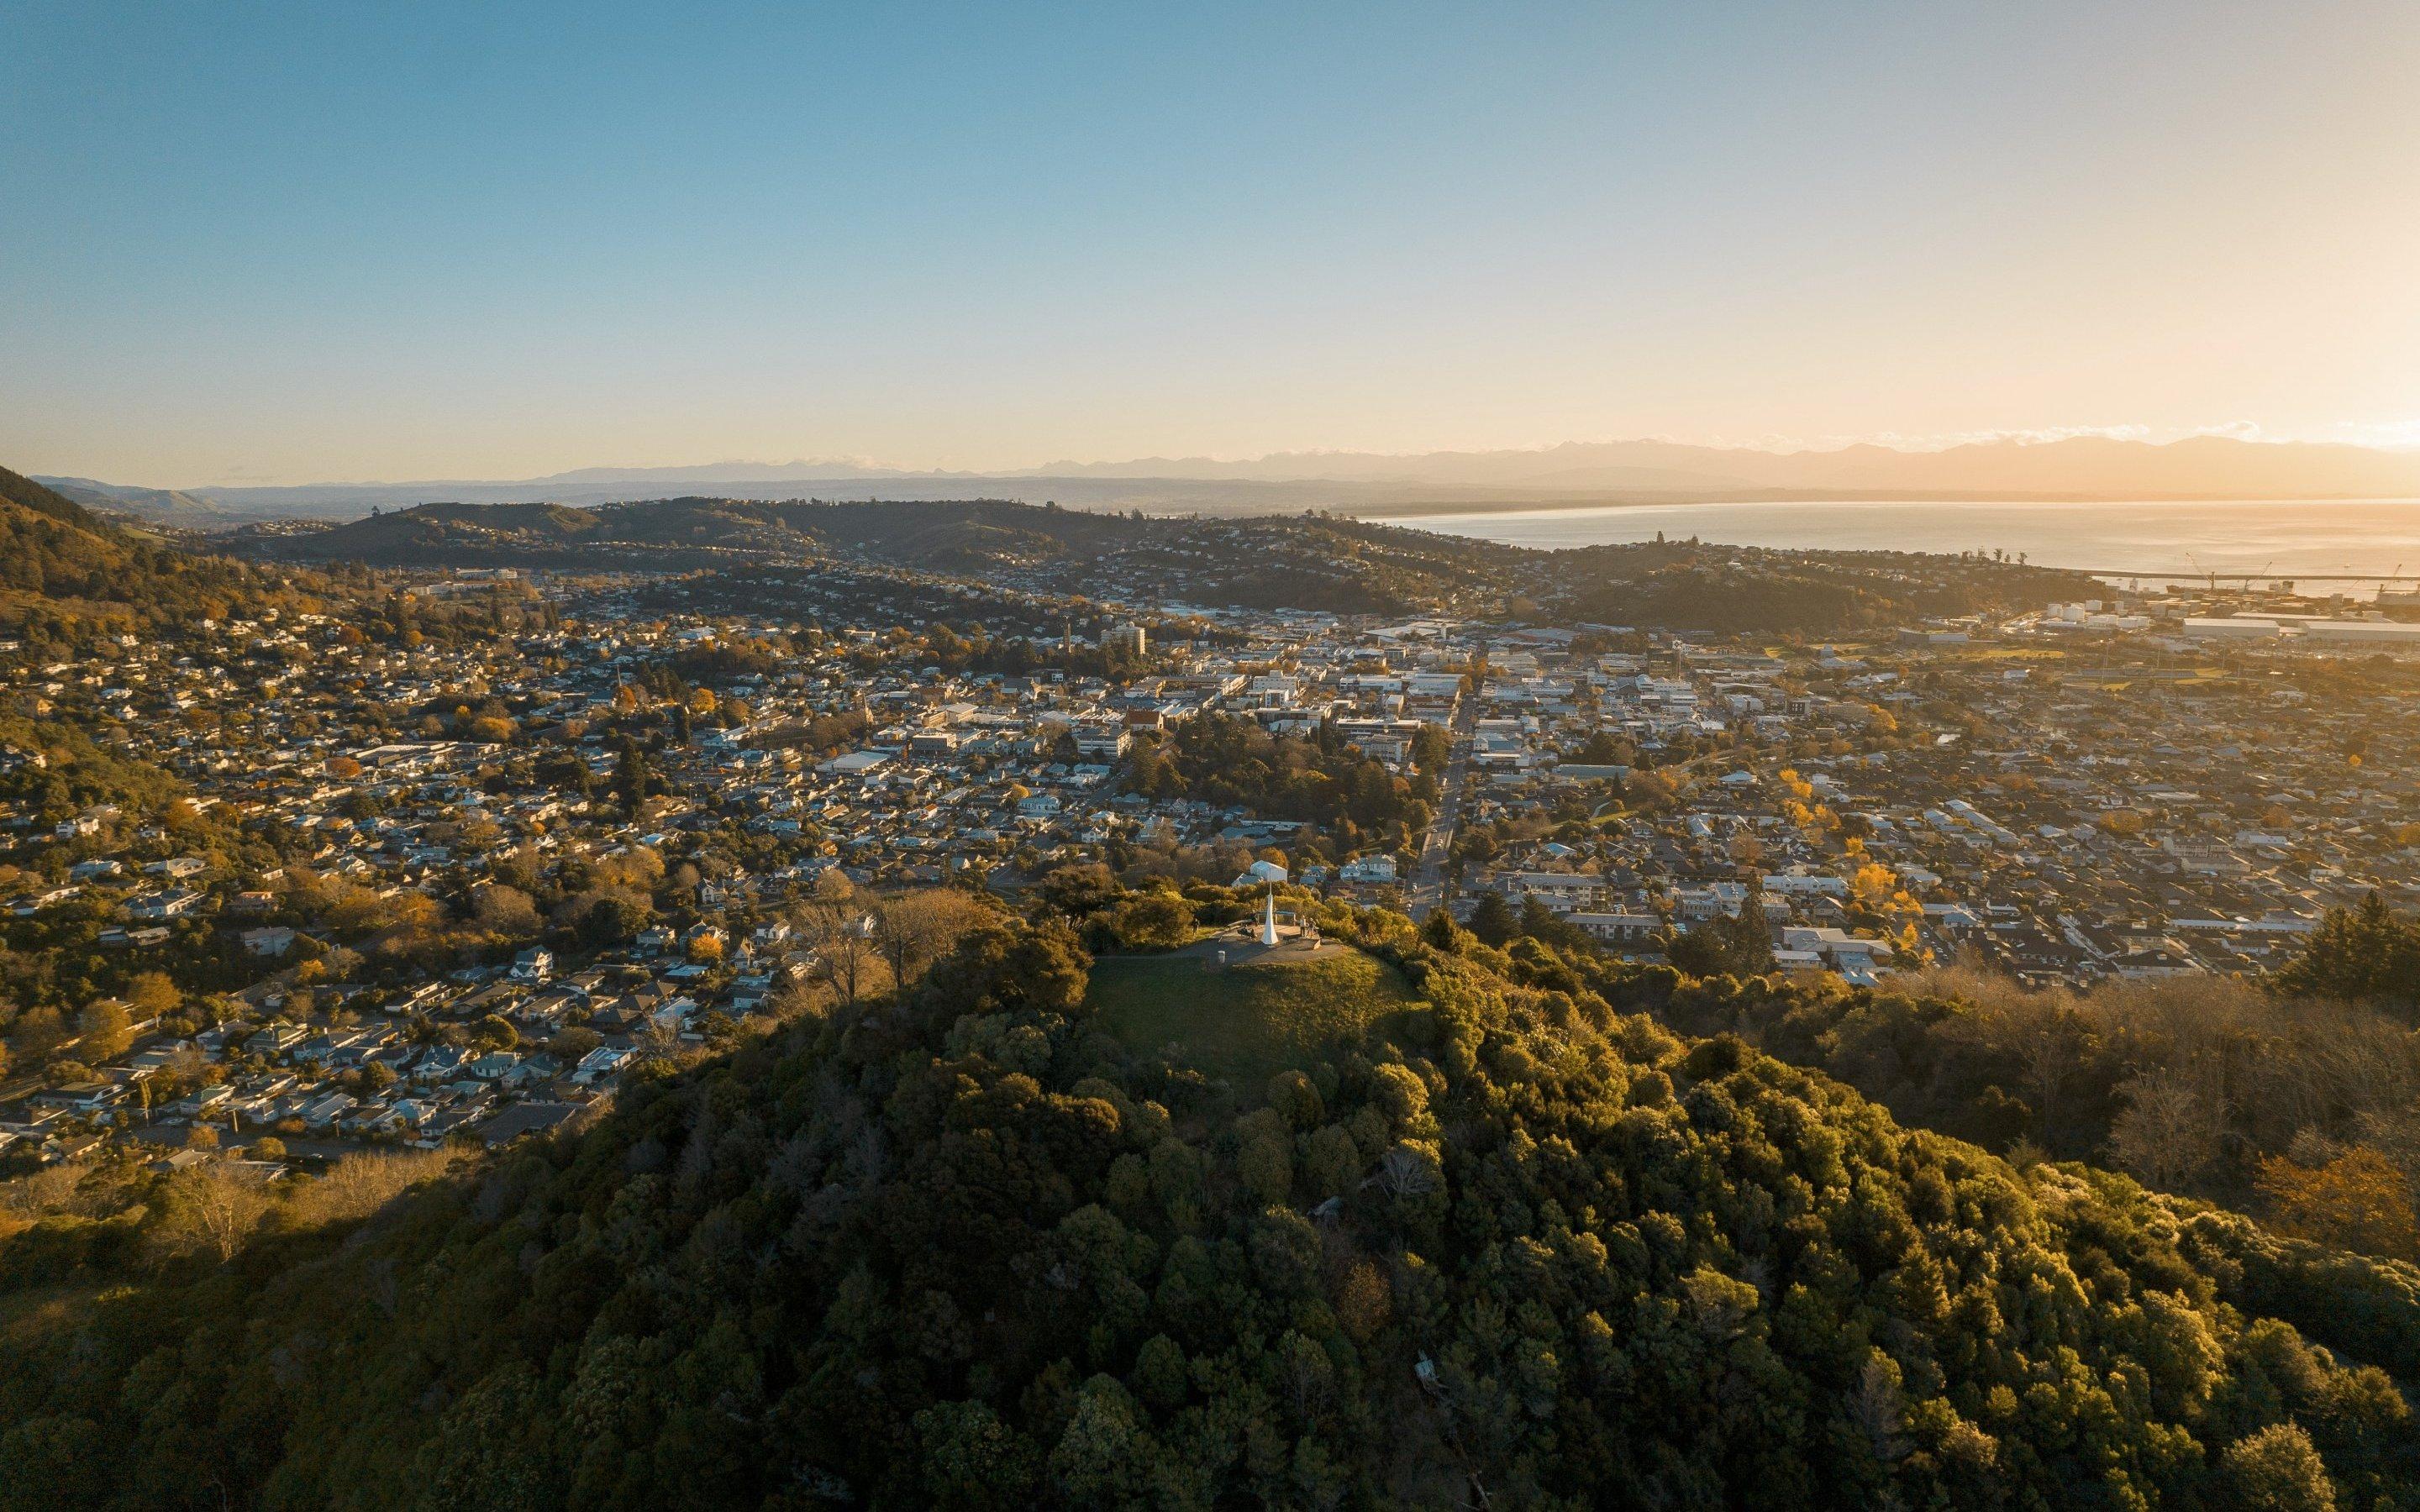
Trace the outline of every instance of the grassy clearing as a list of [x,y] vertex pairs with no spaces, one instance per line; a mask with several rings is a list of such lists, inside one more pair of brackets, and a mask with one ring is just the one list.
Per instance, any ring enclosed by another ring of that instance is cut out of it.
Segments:
[[1227,1081],[1241,1094],[1255,1095],[1274,1072],[1309,1066],[1322,1048],[1369,1032],[1400,1033],[1427,1010],[1395,968],[1357,949],[1300,964],[1241,965],[1217,970],[1201,958],[1125,958],[1095,963],[1088,999],[1105,1027],[1140,1054],[1161,1054]]

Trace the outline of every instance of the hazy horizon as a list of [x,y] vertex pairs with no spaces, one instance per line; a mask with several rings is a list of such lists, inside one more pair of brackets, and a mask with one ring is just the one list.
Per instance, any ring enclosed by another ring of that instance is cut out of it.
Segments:
[[[1196,471],[1206,469],[1267,470],[1298,461],[1306,465],[1357,459],[1410,464],[1439,457],[1549,458],[1571,448],[1672,447],[1786,458],[1831,456],[1873,447],[1914,458],[1993,445],[2045,446],[2067,440],[2100,440],[2159,447],[2209,438],[2251,445],[2350,447],[2387,456],[2420,456],[2420,442],[2357,441],[2255,434],[2241,426],[2200,426],[2167,435],[2146,434],[2148,427],[2077,427],[2064,432],[2002,432],[1913,439],[1887,432],[1874,437],[1747,441],[1662,436],[1571,440],[1502,448],[1419,448],[1391,452],[1326,445],[1251,454],[1180,454],[1166,449],[1134,456],[1052,457],[1047,460],[958,466],[864,455],[803,455],[659,462],[597,460],[507,478],[442,471],[412,477],[326,476],[264,482],[259,480],[137,478],[46,471],[42,474],[157,489],[530,484],[587,475],[609,477],[653,474],[680,479],[723,478],[735,482],[886,476],[985,479],[1048,478],[1068,471],[1113,470],[1140,478],[1154,462]],[[1319,481],[1315,471],[1286,475],[1289,481]]]

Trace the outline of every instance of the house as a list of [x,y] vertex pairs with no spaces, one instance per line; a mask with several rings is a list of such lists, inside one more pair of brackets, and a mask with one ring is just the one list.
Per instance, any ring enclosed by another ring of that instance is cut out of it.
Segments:
[[458,1074],[473,1058],[469,1051],[460,1046],[438,1045],[429,1048],[414,1067],[412,1073],[416,1079],[428,1082],[440,1082]]
[[1566,921],[1589,933],[1592,938],[1611,944],[1635,946],[1652,943],[1664,931],[1664,920],[1656,915],[1624,911],[1604,912],[1575,911],[1565,916]]
[[359,1104],[358,1101],[349,1095],[342,1093],[329,1093],[303,1103],[298,1115],[307,1127],[323,1130],[332,1127]]
[[309,1038],[309,1031],[302,1026],[284,1022],[274,1022],[258,1028],[247,1042],[247,1048],[255,1054],[274,1056],[290,1050]]
[[126,907],[129,918],[152,920],[172,919],[186,917],[197,910],[206,900],[206,894],[187,888],[173,888],[141,895],[128,901]]
[[435,1104],[423,1099],[405,1098],[393,1103],[368,1122],[367,1127],[376,1133],[395,1133],[409,1129],[417,1129],[427,1123],[437,1111]]
[[500,1145],[525,1134],[547,1132],[562,1124],[580,1111],[580,1103],[533,1101],[518,1103],[503,1109],[477,1125],[474,1131],[480,1139],[491,1146]]
[[1852,935],[1836,927],[1786,926],[1781,932],[1779,952],[1803,952],[1856,984],[1873,984],[1880,968],[1895,955],[1892,948],[1883,941]]
[[524,982],[543,981],[552,974],[555,963],[551,951],[541,946],[524,949],[516,956],[510,974],[513,980]]
[[289,927],[258,927],[243,931],[240,937],[244,951],[255,956],[271,958],[282,957],[291,950],[297,938],[297,932]]
[[11,905],[11,911],[17,918],[30,918],[35,916],[39,910],[64,903],[77,896],[82,891],[80,887],[70,886],[48,889],[42,892],[19,898]]
[[1683,918],[1694,921],[1705,921],[1719,916],[1740,917],[1748,895],[1745,885],[1733,882],[1715,882],[1701,887],[1683,887],[1675,889],[1673,894],[1676,909]]
[[30,1101],[33,1105],[75,1115],[87,1116],[105,1111],[124,1099],[125,1089],[110,1083],[98,1081],[84,1081],[66,1084],[36,1093]]
[[600,1045],[584,1056],[571,1072],[570,1080],[581,1085],[590,1085],[611,1076],[633,1057],[634,1052],[630,1048]]
[[1593,872],[1498,872],[1487,878],[1487,886],[1512,901],[1534,898],[1553,912],[1565,913],[1601,908],[1606,901],[1606,887],[1603,877]]

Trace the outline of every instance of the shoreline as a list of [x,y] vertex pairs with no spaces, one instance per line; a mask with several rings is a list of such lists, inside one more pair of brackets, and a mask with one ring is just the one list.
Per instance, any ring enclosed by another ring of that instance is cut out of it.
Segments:
[[1807,504],[1831,505],[1868,504],[1990,504],[2086,507],[2104,505],[2134,506],[2366,504],[2420,506],[2420,498],[2399,496],[2324,495],[2280,497],[2253,496],[1963,493],[1931,491],[1837,490],[1741,490],[1718,494],[1636,494],[1581,499],[1450,501],[1433,500],[1340,507],[1329,512],[1345,517],[1378,522],[1434,517],[1542,514],[1644,509],[1680,509],[1701,505]]

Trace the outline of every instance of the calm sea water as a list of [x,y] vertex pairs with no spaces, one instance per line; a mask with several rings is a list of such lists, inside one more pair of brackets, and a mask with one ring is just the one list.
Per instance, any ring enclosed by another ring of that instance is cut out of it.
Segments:
[[2319,574],[2350,574],[2366,582],[2311,583],[2309,592],[2367,592],[2389,574],[2420,575],[2420,500],[2024,503],[1903,501],[1629,505],[1498,513],[1420,516],[1389,523],[1543,548],[1691,537],[1730,545],[1819,549],[1945,551],[1996,550],[2040,564],[2163,579],[2212,572],[2299,579]]

